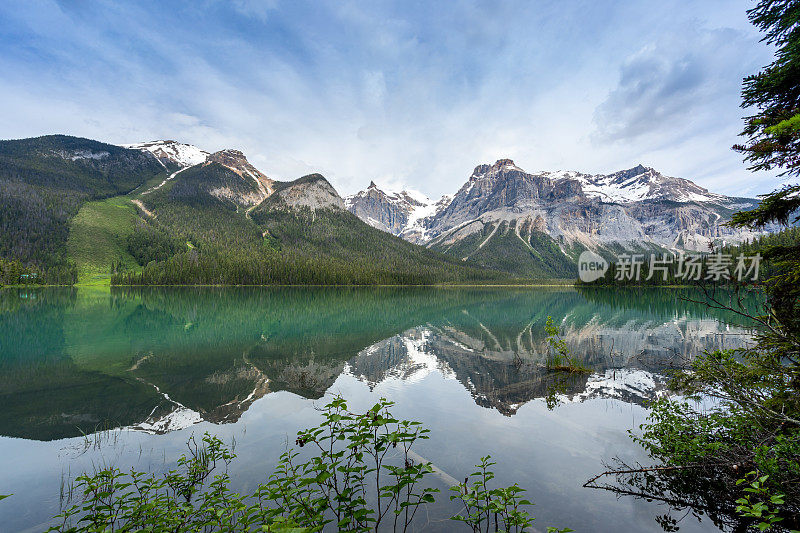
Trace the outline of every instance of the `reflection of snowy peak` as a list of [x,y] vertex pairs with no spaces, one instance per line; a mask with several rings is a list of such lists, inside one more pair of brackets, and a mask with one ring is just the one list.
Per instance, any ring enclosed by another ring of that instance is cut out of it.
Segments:
[[[244,365],[237,365],[224,371],[217,371],[205,378],[204,383],[195,387],[197,389],[208,387],[217,391],[224,390],[223,397],[231,398],[227,402],[216,405],[212,409],[199,407],[195,409],[186,406],[170,396],[158,386],[141,378],[136,379],[151,386],[163,399],[153,409],[144,421],[131,425],[129,429],[154,434],[162,434],[187,428],[203,421],[207,421],[217,424],[236,422],[252,403],[268,393],[270,380],[255,366],[244,358]],[[149,357],[143,357],[130,369],[135,373],[139,368],[150,364]]]
[[447,364],[441,361],[432,353],[427,345],[430,333],[427,329],[417,328],[382,341],[364,349],[348,363],[345,372],[369,383],[371,388],[379,383],[390,380],[401,380],[407,382],[417,382],[434,373],[438,373],[447,378],[455,378],[454,374]]
[[682,318],[660,323],[632,321],[616,326],[593,320],[581,327],[567,327],[565,334],[571,353],[582,354],[581,363],[593,370],[591,374],[559,374],[546,368],[547,341],[543,338],[533,339],[533,331],[523,330],[509,346],[488,330],[471,332],[450,326],[434,327],[417,327],[363,349],[345,368],[346,373],[366,382],[373,388],[377,385],[394,381],[417,382],[435,373],[460,382],[479,405],[497,410],[507,416],[513,415],[526,402],[554,394],[562,401],[579,402],[602,398],[640,404],[650,401],[666,390],[666,380],[660,372],[673,366],[676,351],[691,358],[708,349],[740,348],[750,337],[740,328],[729,329],[714,319],[691,320]]
[[131,427],[130,429],[152,434],[164,434],[169,432],[187,428],[202,421],[202,417],[198,412],[179,405],[172,405],[167,413],[161,414],[153,413],[144,421]]
[[596,373],[589,376],[584,391],[572,396],[571,401],[582,401],[599,398],[605,398],[616,399],[631,403],[640,403],[644,400],[652,400],[661,392],[666,390],[666,380],[663,376],[646,371],[633,368],[619,368],[615,369],[608,369],[601,373]]

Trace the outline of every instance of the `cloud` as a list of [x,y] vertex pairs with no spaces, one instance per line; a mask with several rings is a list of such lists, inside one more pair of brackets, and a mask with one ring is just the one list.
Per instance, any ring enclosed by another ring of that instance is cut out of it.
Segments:
[[170,137],[208,149],[239,148],[265,173],[278,179],[291,179],[314,171],[323,172],[342,193],[352,193],[374,181],[417,189],[434,198],[457,190],[477,164],[508,156],[528,170],[564,168],[594,172],[610,172],[642,162],[722,192],[735,193],[746,186],[759,193],[777,182],[768,174],[754,181],[730,147],[741,127],[738,90],[741,77],[769,61],[770,53],[745,18],[746,0],[709,0],[685,14],[680,3],[635,1],[623,6],[612,3],[523,2],[514,0],[434,3],[332,1],[288,2],[241,0],[233,3],[214,0],[194,3],[147,0],[133,3],[34,1],[12,8],[0,2],[0,139],[63,132],[118,143]]
[[687,29],[678,36],[671,35],[657,43],[650,44],[628,57],[620,67],[618,84],[594,112],[594,138],[598,143],[611,142],[629,142],[645,137],[659,137],[661,142],[685,137],[720,120],[727,121],[738,112],[739,81],[757,65],[751,40],[742,32],[731,29],[705,29],[695,26]]
[[705,75],[702,67],[693,57],[682,57],[670,62],[648,50],[626,62],[621,71],[620,84],[596,110],[594,120],[600,140],[630,140],[658,129],[674,128],[679,125],[693,106],[693,101],[702,85]]
[[231,0],[233,7],[240,13],[246,16],[251,16],[263,21],[267,20],[270,13],[278,7],[278,0]]

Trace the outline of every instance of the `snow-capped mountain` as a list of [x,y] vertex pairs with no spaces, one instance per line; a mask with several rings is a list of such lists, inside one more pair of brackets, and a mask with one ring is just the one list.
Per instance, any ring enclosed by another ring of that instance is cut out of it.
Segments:
[[[245,209],[248,216],[268,199],[264,208],[313,209],[345,209],[344,201],[329,182],[320,174],[312,174],[290,182],[279,182],[270,178],[251,164],[240,150],[226,149],[210,153],[195,146],[171,140],[154,141],[125,145],[125,148],[140,150],[156,157],[162,166],[172,171],[161,183],[143,192],[147,196],[137,201],[140,208],[153,215],[146,205],[151,195],[173,180],[191,182],[178,188],[182,195],[194,196],[198,194],[211,196],[220,200],[231,202]],[[220,174],[220,166],[225,168]]]
[[528,174],[509,160],[504,158],[493,165],[480,165],[444,210],[425,223],[433,242],[453,242],[487,227],[498,228],[501,222],[507,222],[519,234],[537,231],[556,239],[561,247],[578,244],[586,248],[595,248],[599,245],[621,244],[625,247],[646,243],[668,248],[680,248],[708,251],[711,241],[740,241],[751,236],[750,232],[729,228],[724,225],[733,211],[755,207],[756,200],[729,197],[712,193],[688,180],[665,176],[654,169],[640,165],[608,175],[592,175],[570,172]]
[[[754,207],[757,200],[730,197],[713,193],[689,180],[666,176],[654,169],[641,165],[607,175],[594,175],[572,171],[527,173],[508,158],[492,163],[479,165],[452,198],[447,197],[433,207],[429,203],[424,205],[423,216],[409,217],[415,206],[399,195],[385,193],[373,185],[348,199],[348,209],[368,223],[414,242],[456,255],[463,259],[472,258],[491,266],[500,258],[512,261],[519,274],[542,273],[552,275],[564,270],[581,250],[658,249],[679,249],[708,251],[712,243],[737,242],[753,237],[754,233],[724,226],[733,212]],[[517,267],[523,262],[551,263],[543,272]]]
[[195,146],[183,143],[173,140],[158,140],[147,142],[123,145],[122,146],[126,148],[143,150],[153,154],[163,165],[174,164],[181,168],[188,167],[203,163],[208,159],[209,153]]
[[652,168],[640,164],[632,168],[607,175],[591,175],[573,171],[539,172],[534,174],[549,177],[552,181],[574,180],[580,183],[585,196],[607,202],[624,204],[647,200],[668,200],[678,202],[717,202],[726,200],[725,196],[713,193],[689,180],[665,176]]
[[370,182],[368,188],[353,195],[345,197],[345,205],[347,209],[372,226],[395,235],[400,236],[412,242],[423,242],[427,240],[427,232],[423,222],[433,216],[447,204],[449,197],[443,197],[439,202],[434,202],[426,196],[416,191],[404,190],[399,192],[385,191],[379,188],[374,182]]
[[213,197],[239,205],[248,213],[268,199],[266,207],[347,209],[369,225],[418,244],[485,266],[527,277],[560,277],[573,271],[576,257],[587,248],[610,256],[622,250],[654,252],[670,249],[705,251],[721,243],[742,241],[756,236],[750,231],[730,228],[725,225],[733,212],[753,208],[758,201],[715,194],[687,179],[671,177],[643,165],[605,175],[566,171],[528,173],[508,158],[477,166],[462,187],[453,196],[445,196],[436,202],[416,191],[385,191],[372,182],[365,190],[342,199],[328,181],[315,174],[290,183],[275,182],[250,164],[242,152],[228,149],[213,153],[175,141],[154,141],[127,146],[152,154],[171,173],[160,184],[144,193],[148,195],[177,177],[188,178],[198,172],[183,172],[193,167],[212,168],[215,163],[233,172],[228,178],[214,174],[214,179],[201,180]]

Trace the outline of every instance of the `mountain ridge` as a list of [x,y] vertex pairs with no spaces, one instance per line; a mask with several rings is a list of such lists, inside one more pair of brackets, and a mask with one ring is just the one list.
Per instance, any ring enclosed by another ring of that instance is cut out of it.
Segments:
[[[572,277],[579,252],[590,249],[609,257],[622,251],[650,252],[671,249],[709,250],[709,245],[749,237],[723,225],[733,211],[756,205],[754,200],[720,196],[684,179],[669,177],[641,164],[606,176],[567,171],[527,173],[509,158],[478,165],[458,191],[435,202],[417,191],[384,191],[373,182],[363,191],[343,198],[321,174],[310,174],[291,181],[276,181],[253,166],[239,149],[224,149],[213,153],[171,139],[117,146],[86,139],[58,135],[0,143],[0,157],[13,172],[0,179],[0,199],[9,208],[0,216],[15,233],[5,240],[16,244],[3,253],[41,268],[68,264],[71,256],[81,257],[94,275],[123,267],[135,269],[116,279],[126,283],[206,283],[211,275],[215,283],[228,283],[229,274],[219,270],[223,256],[241,282],[313,282],[319,274],[326,283],[433,283],[445,280],[515,277]],[[93,264],[96,224],[100,224],[107,252],[97,257],[122,256],[112,265]],[[65,244],[76,219],[84,225],[68,251]],[[262,261],[284,269],[280,274],[249,263]],[[46,249],[33,236],[43,231],[52,237]],[[53,219],[43,224],[38,221],[42,210]],[[46,198],[49,203],[45,208],[35,198]],[[15,205],[28,205],[22,212]]]
[[405,223],[410,207],[374,186],[346,198],[348,209],[368,223],[411,241],[468,260],[479,259],[483,267],[496,268],[524,276],[537,275],[560,276],[572,273],[577,256],[584,250],[593,250],[610,259],[623,251],[645,253],[681,250],[708,252],[713,246],[744,241],[756,236],[758,232],[730,228],[725,225],[734,211],[756,207],[758,200],[725,196],[711,192],[687,179],[670,177],[642,164],[606,175],[566,171],[541,171],[528,173],[506,157],[491,164],[479,164],[453,196],[425,205],[427,216],[415,219],[413,227]]

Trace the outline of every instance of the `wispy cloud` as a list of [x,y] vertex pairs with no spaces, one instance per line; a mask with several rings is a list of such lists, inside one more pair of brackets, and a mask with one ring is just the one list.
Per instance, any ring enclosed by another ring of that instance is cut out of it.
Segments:
[[275,178],[288,179],[313,171],[323,172],[344,194],[364,187],[370,180],[415,188],[434,197],[457,189],[476,164],[510,156],[526,169],[567,168],[596,172],[610,171],[642,162],[729,194],[752,194],[769,190],[780,181],[768,173],[753,179],[730,147],[741,127],[738,91],[742,77],[770,60],[770,53],[745,18],[746,1],[708,0],[688,13],[681,2],[654,3],[477,1],[434,3],[330,1],[326,2],[232,1],[111,3],[36,1],[0,5],[0,137],[11,138],[62,132],[120,143],[172,137],[210,149],[241,148],[256,165]]

